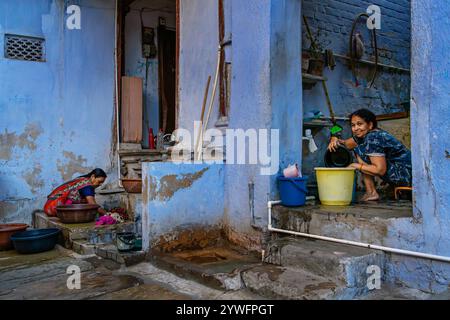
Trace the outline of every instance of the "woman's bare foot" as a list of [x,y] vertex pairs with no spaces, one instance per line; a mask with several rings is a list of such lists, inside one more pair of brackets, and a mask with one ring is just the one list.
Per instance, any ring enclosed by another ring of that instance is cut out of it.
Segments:
[[375,191],[371,193],[366,193],[361,199],[360,201],[364,202],[369,201],[378,201],[380,198],[379,194]]

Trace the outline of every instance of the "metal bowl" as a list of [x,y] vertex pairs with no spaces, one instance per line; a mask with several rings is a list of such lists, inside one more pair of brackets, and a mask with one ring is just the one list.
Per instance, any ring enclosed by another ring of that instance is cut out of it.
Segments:
[[57,217],[61,220],[62,223],[72,224],[79,223],[86,223],[93,222],[96,217],[98,208],[100,207],[99,205],[85,204],[74,204],[70,205],[58,206],[56,209],[57,213]]

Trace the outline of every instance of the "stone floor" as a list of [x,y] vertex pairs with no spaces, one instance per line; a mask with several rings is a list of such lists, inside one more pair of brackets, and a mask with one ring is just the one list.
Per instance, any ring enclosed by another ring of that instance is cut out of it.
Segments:
[[[232,299],[247,300],[261,298],[242,290],[230,293],[223,290],[213,289],[197,282],[181,278],[169,272],[160,269],[147,262],[140,263],[132,267],[126,267],[113,261],[94,256],[82,256],[58,246],[54,250],[44,253],[28,255],[21,255],[13,251],[6,251],[0,252],[0,300],[51,300],[112,299],[127,300],[131,299],[150,300],[183,300],[200,299],[209,300]],[[81,273],[81,290],[69,290],[67,286],[68,277],[67,268],[73,265],[79,266]]]

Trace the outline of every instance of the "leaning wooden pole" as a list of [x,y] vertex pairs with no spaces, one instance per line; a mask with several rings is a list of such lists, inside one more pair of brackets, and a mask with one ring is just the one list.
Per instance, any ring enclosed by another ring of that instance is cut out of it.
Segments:
[[209,92],[209,88],[211,80],[211,76],[209,76],[207,82],[205,90],[204,96],[201,113],[200,122],[200,126],[196,140],[195,151],[198,152],[198,150],[200,139],[203,134],[203,122],[206,106],[208,96]]

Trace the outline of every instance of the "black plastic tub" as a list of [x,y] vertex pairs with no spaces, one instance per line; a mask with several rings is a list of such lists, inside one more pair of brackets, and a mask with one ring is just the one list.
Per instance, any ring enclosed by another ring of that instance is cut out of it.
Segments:
[[54,248],[58,240],[60,229],[54,228],[49,228],[47,229],[38,229],[21,232],[15,234],[10,238],[13,244],[16,251],[22,254],[29,254],[43,252],[51,250]]

